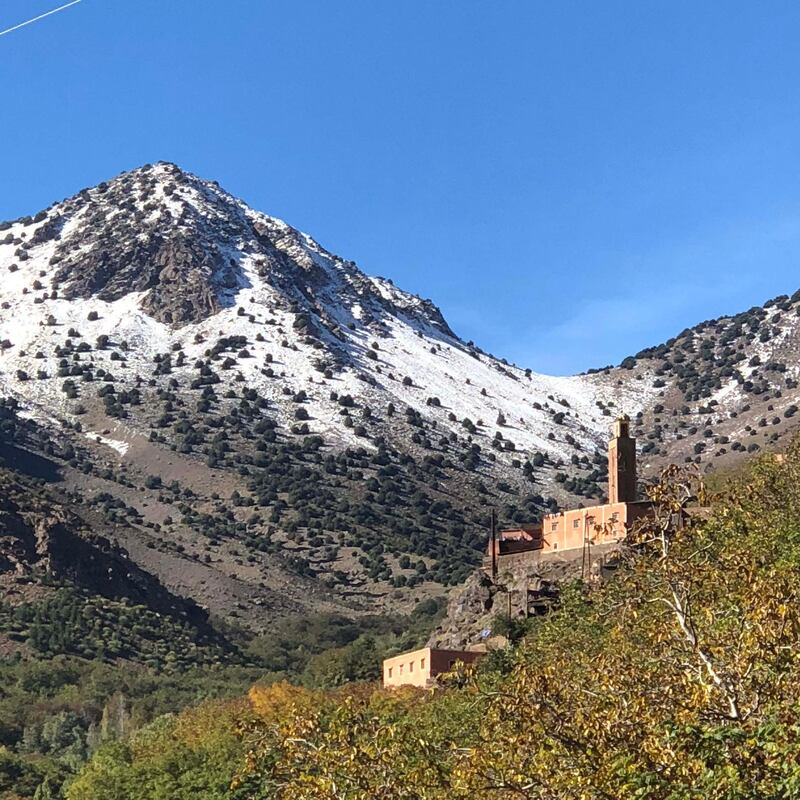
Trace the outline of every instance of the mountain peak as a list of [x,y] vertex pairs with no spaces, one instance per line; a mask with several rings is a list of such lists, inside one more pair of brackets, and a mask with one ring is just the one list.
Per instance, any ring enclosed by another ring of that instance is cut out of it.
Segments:
[[[239,380],[266,397],[292,421],[291,398],[300,391],[319,404],[321,426],[342,441],[363,444],[355,426],[343,425],[337,396],[370,397],[375,404],[442,416],[442,433],[469,430],[496,419],[533,417],[520,426],[514,445],[562,451],[547,434],[554,411],[545,398],[570,396],[569,406],[581,408],[576,433],[591,453],[596,439],[594,389],[584,380],[549,379],[498,361],[457,338],[434,303],[398,289],[390,280],[367,276],[353,262],[332,254],[310,237],[282,221],[256,211],[218,186],[165,162],[128,171],[28,218],[0,225],[0,271],[5,277],[0,289],[0,342],[8,341],[0,371],[0,384],[17,397],[33,389],[42,402],[70,418],[73,404],[59,392],[64,376],[106,362],[109,350],[95,352],[91,342],[115,343],[113,374],[145,380],[166,353],[183,352],[180,371],[205,370],[200,376],[185,374],[182,381],[201,385],[217,357],[235,340],[243,361],[223,356],[233,392]],[[48,375],[23,387],[17,382],[35,374]],[[87,365],[64,366],[65,354]],[[24,330],[13,323],[24,318]],[[502,452],[513,453],[512,442]]]
[[133,169],[33,216],[5,225],[7,242],[17,246],[13,253],[20,261],[35,260],[50,281],[50,288],[70,300],[96,298],[109,304],[137,294],[140,309],[160,322],[177,327],[202,321],[235,304],[242,289],[265,284],[281,297],[274,298],[280,306],[294,306],[335,337],[343,319],[357,309],[367,324],[383,312],[407,314],[447,335],[453,335],[438,309],[431,303],[367,277],[351,262],[332,255],[308,236],[277,219],[255,211],[213,182],[206,181],[166,161]]

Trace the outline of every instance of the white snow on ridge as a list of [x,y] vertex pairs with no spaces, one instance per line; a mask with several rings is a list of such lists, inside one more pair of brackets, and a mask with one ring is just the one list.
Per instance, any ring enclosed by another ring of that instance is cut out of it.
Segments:
[[[350,395],[382,418],[390,401],[401,415],[408,405],[435,422],[440,433],[465,435],[464,418],[480,424],[476,441],[486,448],[497,432],[515,444],[515,452],[497,452],[498,461],[508,464],[538,451],[566,461],[576,450],[565,438],[572,435],[586,455],[605,447],[611,422],[597,403],[613,401],[614,411],[634,415],[657,394],[649,380],[638,381],[639,386],[611,387],[599,376],[553,377],[525,371],[483,354],[473,354],[463,342],[444,333],[425,313],[425,302],[380,278],[366,278],[362,289],[377,292],[385,303],[378,307],[373,297],[345,306],[343,289],[361,291],[352,267],[325,252],[313,239],[236,201],[241,214],[264,224],[277,238],[274,245],[302,265],[323,270],[330,280],[314,298],[340,327],[337,340],[327,329],[322,330],[322,343],[345,349],[350,360],[328,380],[315,365],[327,353],[294,332],[295,314],[289,309],[285,296],[258,272],[252,242],[220,245],[226,257],[236,261],[244,279],[236,292],[233,305],[204,320],[174,329],[145,314],[140,306],[144,293],[131,293],[111,303],[94,298],[71,300],[50,297],[55,266],[49,264],[57,243],[50,242],[31,249],[23,262],[15,254],[18,239],[31,237],[39,225],[16,224],[0,234],[0,338],[11,344],[0,352],[0,393],[16,395],[51,416],[73,420],[76,404],[94,396],[101,383],[77,381],[82,398],[68,401],[62,389],[56,345],[63,346],[72,328],[81,334],[72,343],[86,342],[91,349],[80,354],[80,361],[112,372],[119,386],[133,386],[137,375],[144,378],[144,393],[157,355],[169,353],[179,343],[186,357],[184,367],[173,367],[171,376],[184,388],[197,374],[194,364],[223,336],[246,336],[249,357],[236,357],[236,366],[224,371],[218,361],[212,366],[224,383],[214,387],[220,398],[229,387],[240,396],[242,386],[250,387],[269,400],[275,415],[285,427],[295,423],[293,394],[306,391],[309,428],[333,444],[370,446],[342,423],[341,406],[330,394]],[[218,205],[208,199],[222,193],[216,186],[195,179],[188,186],[180,184],[170,197],[163,193],[164,177],[157,199],[178,218],[184,201],[199,205],[206,219],[226,222]],[[87,435],[126,455],[127,443],[87,431]],[[97,350],[97,337],[109,336],[109,349]],[[67,221],[65,231],[80,225],[80,215]],[[374,387],[358,377],[366,373],[374,379]],[[275,372],[273,379],[261,373],[267,366]],[[554,414],[564,414],[563,425],[554,421]],[[505,417],[506,425],[497,425],[498,415]],[[114,351],[125,360],[111,360]],[[358,322],[368,316],[375,324]],[[92,311],[99,319],[88,321]],[[366,356],[373,349],[377,359]]]

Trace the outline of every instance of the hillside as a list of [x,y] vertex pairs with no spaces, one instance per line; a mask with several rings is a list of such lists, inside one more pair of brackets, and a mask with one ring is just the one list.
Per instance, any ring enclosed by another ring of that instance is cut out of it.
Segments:
[[800,373],[800,294],[799,290],[792,295],[778,297],[742,313],[704,322],[655,347],[648,348],[624,360],[618,368],[601,370],[594,374],[625,384],[638,381],[656,392],[650,403],[636,414],[636,435],[643,439],[641,449],[645,462],[652,469],[670,462],[696,462],[708,470],[728,466],[745,455],[784,447],[787,437],[796,427],[795,415],[800,403],[798,380]]
[[38,475],[43,468],[62,494],[102,514],[98,529],[169,593],[190,599],[218,618],[261,632],[277,618],[312,611],[353,615],[405,610],[465,579],[481,557],[489,506],[497,507],[502,522],[524,522],[550,508],[604,497],[605,446],[612,417],[625,412],[635,419],[646,477],[665,461],[693,459],[709,469],[756,450],[776,446],[793,426],[797,390],[798,299],[781,298],[744,315],[704,324],[615,367],[573,377],[549,377],[507,363],[458,338],[434,304],[370,276],[285,223],[256,211],[215,185],[162,162],[128,172],[29,217],[0,224],[0,394],[18,402],[17,415],[41,432],[15,452],[8,465]]
[[[281,800],[385,799],[466,800],[534,800],[668,798],[795,798],[799,779],[796,681],[800,673],[797,589],[800,566],[800,506],[796,489],[800,471],[800,443],[795,442],[781,460],[767,457],[753,461],[723,496],[710,498],[707,513],[676,529],[649,523],[631,537],[614,579],[602,584],[573,584],[563,591],[558,609],[508,626],[513,645],[487,654],[476,666],[441,676],[439,691],[407,687],[387,689],[364,683],[324,692],[283,685],[254,686],[242,704],[203,705],[137,731],[125,746],[104,746],[66,787],[67,800],[115,800],[119,791],[134,798],[178,797],[189,788],[211,798],[274,798]],[[686,490],[706,496],[694,471],[673,473],[661,485],[661,510],[667,512],[686,503]]]
[[[252,210],[217,187],[164,163],[125,174],[35,215],[0,226],[0,272],[6,276],[0,288],[0,392],[19,400],[23,413],[68,442],[71,456],[58,466],[66,488],[88,498],[107,495],[130,511],[120,542],[135,560],[170,587],[223,615],[259,626],[262,608],[368,611],[390,604],[406,604],[468,575],[484,542],[486,504],[499,504],[508,518],[526,519],[565,495],[555,473],[579,452],[583,479],[573,489],[600,496],[604,467],[598,453],[607,423],[597,404],[602,388],[594,377],[549,378],[505,364],[455,337],[435,306],[364,273],[284,223]],[[621,407],[640,408],[648,393],[615,391]]]

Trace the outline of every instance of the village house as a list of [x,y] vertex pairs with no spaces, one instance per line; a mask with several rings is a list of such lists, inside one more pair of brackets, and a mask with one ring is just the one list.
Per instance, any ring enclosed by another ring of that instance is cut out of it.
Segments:
[[427,647],[385,659],[383,663],[383,687],[413,686],[424,688],[432,684],[438,675],[451,671],[459,663],[466,665],[472,664],[485,654],[485,648],[477,648],[473,650],[448,650]]

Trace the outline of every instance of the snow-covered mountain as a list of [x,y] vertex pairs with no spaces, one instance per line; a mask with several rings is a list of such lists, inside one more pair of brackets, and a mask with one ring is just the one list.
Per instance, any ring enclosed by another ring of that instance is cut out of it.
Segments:
[[481,557],[489,507],[497,508],[502,522],[524,522],[557,505],[599,501],[605,494],[605,449],[613,418],[623,412],[633,417],[645,475],[667,461],[693,460],[707,468],[776,445],[793,430],[800,401],[800,294],[695,327],[614,367],[575,377],[549,377],[507,363],[458,338],[436,306],[330,253],[309,236],[168,163],[130,171],[27,218],[0,224],[0,392],[20,404],[3,406],[16,421],[11,466],[24,470],[49,458],[70,501],[105,519],[103,531],[168,590],[251,627],[265,626],[264,607],[276,615],[310,608],[359,613],[405,607],[465,577]]
[[[294,422],[296,393],[305,392],[310,430],[347,444],[366,442],[342,424],[341,405],[330,394],[349,395],[378,410],[392,402],[401,413],[409,407],[435,422],[441,433],[463,435],[465,418],[476,424],[475,441],[491,441],[497,432],[516,449],[499,452],[502,462],[542,452],[557,460],[571,457],[573,437],[590,453],[604,445],[610,423],[598,404],[613,401],[616,409],[635,415],[655,394],[641,385],[618,387],[610,399],[608,385],[591,376],[550,377],[512,366],[462,342],[451,330],[434,304],[396,288],[390,280],[366,276],[354,263],[332,255],[310,237],[279,220],[253,210],[214,184],[194,177],[167,163],[131,171],[30,217],[0,226],[0,341],[0,391],[21,398],[32,415],[74,420],[76,403],[64,394],[59,369],[67,339],[77,348],[89,348],[81,357],[126,385],[151,374],[155,359],[182,351],[183,366],[172,365],[171,377],[191,381],[197,361],[224,336],[236,342],[228,357],[237,362],[221,373],[223,384],[244,384],[269,400],[274,415],[286,426]],[[121,447],[136,433],[134,425],[117,432]],[[99,350],[98,337],[107,337],[109,343]]]

